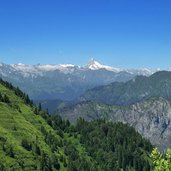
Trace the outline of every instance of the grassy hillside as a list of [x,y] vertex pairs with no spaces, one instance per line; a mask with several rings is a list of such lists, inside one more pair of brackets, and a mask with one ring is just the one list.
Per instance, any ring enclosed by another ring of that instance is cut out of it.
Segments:
[[33,170],[40,169],[41,165],[42,165],[41,160],[43,155],[47,155],[49,159],[53,155],[59,156],[62,152],[62,147],[58,152],[52,153],[51,148],[45,141],[45,137],[41,131],[42,127],[47,130],[47,133],[51,131],[55,138],[60,142],[60,137],[56,135],[52,129],[45,121],[42,117],[34,113],[34,108],[29,106],[25,104],[24,100],[16,95],[13,90],[11,90],[0,84],[0,91],[2,96],[6,96],[9,100],[8,103],[1,101],[0,104],[0,145],[1,143],[0,150],[0,155],[1,171],[4,168],[9,169],[9,168],[17,170],[22,170],[23,168],[26,170]]
[[[17,89],[13,88],[10,84],[6,84],[12,89],[10,89],[3,85],[7,83],[1,82],[0,87],[0,94],[1,98],[0,103],[0,170],[29,170],[27,171],[36,170],[68,170],[67,166],[68,160],[68,156],[64,154],[64,147],[66,142],[70,140],[67,133],[65,133],[64,138],[58,135],[57,130],[52,129],[42,117],[46,118],[50,117],[47,114],[32,106],[31,101],[30,104],[26,104],[26,96]],[[82,147],[78,146],[79,150],[84,151]],[[16,95],[18,90],[21,97]],[[74,147],[77,149],[77,146]]]

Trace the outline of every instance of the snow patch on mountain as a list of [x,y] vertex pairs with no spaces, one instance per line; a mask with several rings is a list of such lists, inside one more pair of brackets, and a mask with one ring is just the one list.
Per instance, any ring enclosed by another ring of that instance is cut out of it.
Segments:
[[64,71],[75,67],[75,65],[69,64],[44,64],[31,65],[21,64],[23,63],[19,63],[17,64],[11,64],[10,66],[14,68],[15,70],[20,71],[32,73],[39,72],[41,71],[44,72],[59,70]]
[[65,68],[70,67],[75,67],[75,65],[71,64],[61,64],[59,65]]
[[96,61],[92,58],[85,67],[86,68],[91,69],[89,70],[94,70],[105,69],[109,71],[117,72],[121,72],[123,70],[119,68],[115,68],[105,65],[103,65]]
[[[94,70],[92,71],[100,70],[104,70],[116,73],[125,72],[134,75],[142,75],[147,76],[151,75],[156,72],[160,69],[152,70],[146,68],[138,69],[125,69],[117,68],[101,64],[92,58],[85,66],[79,66],[71,64],[45,64],[29,65],[21,63],[8,65],[9,64],[0,63],[0,71],[3,72],[7,70],[18,72],[26,77],[30,76],[33,77],[42,76],[47,72],[51,72],[56,71],[61,72],[65,74],[72,73],[76,71],[79,73],[79,72],[83,72],[87,70]],[[3,73],[6,74],[7,72]],[[168,70],[170,70],[169,68]]]

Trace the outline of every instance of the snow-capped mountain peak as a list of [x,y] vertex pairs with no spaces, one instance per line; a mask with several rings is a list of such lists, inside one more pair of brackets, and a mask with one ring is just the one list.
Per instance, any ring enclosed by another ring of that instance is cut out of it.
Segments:
[[122,71],[122,70],[118,68],[114,68],[106,65],[100,64],[100,63],[96,61],[92,58],[85,67],[86,68],[90,69],[91,70],[95,70],[104,69],[109,71],[118,72]]
[[92,70],[95,70],[103,68],[103,64],[102,66],[99,62],[96,61],[92,58],[85,67]]
[[[133,75],[142,75],[149,76],[158,71],[160,71],[158,69],[154,70],[155,69],[140,68],[142,69],[129,69],[115,68],[110,66],[104,65],[100,63],[92,58],[86,65],[82,66],[75,65],[71,64],[35,64],[37,65],[23,64],[22,63],[7,65],[9,64],[0,63],[0,71],[4,74],[8,73],[9,71],[18,73],[17,72],[25,76],[26,77],[30,76],[33,77],[42,76],[47,73],[50,72],[60,72],[66,74],[78,73],[80,72],[81,73],[88,70],[96,71],[99,70],[104,70],[112,72],[115,74],[120,74],[118,73],[122,72]],[[171,69],[167,69],[170,71]],[[8,71],[5,73],[3,72]]]

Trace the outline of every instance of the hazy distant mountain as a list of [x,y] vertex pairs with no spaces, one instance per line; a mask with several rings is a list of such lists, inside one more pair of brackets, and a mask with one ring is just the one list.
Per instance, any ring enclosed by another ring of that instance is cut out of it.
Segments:
[[135,103],[149,98],[150,97],[162,97],[167,99],[171,99],[171,72],[167,71],[159,71],[161,72],[157,72],[152,75],[148,77],[144,76],[138,76],[133,79],[129,81],[124,83],[122,82],[115,82],[108,85],[102,86],[97,87],[87,91],[79,99],[79,101],[87,101],[92,100],[90,101],[95,101],[107,104],[118,105],[127,105]]
[[82,94],[88,89],[93,88],[97,86],[104,85],[114,82],[125,82],[132,79],[137,75],[143,75],[148,76],[156,72],[148,69],[131,70],[115,68],[109,66],[103,65],[92,59],[89,63],[84,66],[80,66],[68,64],[62,64],[52,65],[48,64],[44,65],[39,64],[35,65],[29,65],[18,63],[20,64],[13,64],[9,65],[1,63],[0,66],[0,75],[3,79],[13,83],[15,86],[19,86],[22,90],[29,94],[32,99],[41,99],[39,100],[48,99],[52,100],[55,99],[68,100],[72,100],[76,98]]

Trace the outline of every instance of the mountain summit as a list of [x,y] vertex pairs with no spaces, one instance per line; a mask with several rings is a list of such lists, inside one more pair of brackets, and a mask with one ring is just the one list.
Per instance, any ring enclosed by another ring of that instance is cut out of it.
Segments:
[[120,72],[123,70],[118,68],[113,68],[113,67],[101,64],[92,58],[85,67],[89,69],[94,70],[104,69],[110,71],[116,72]]

